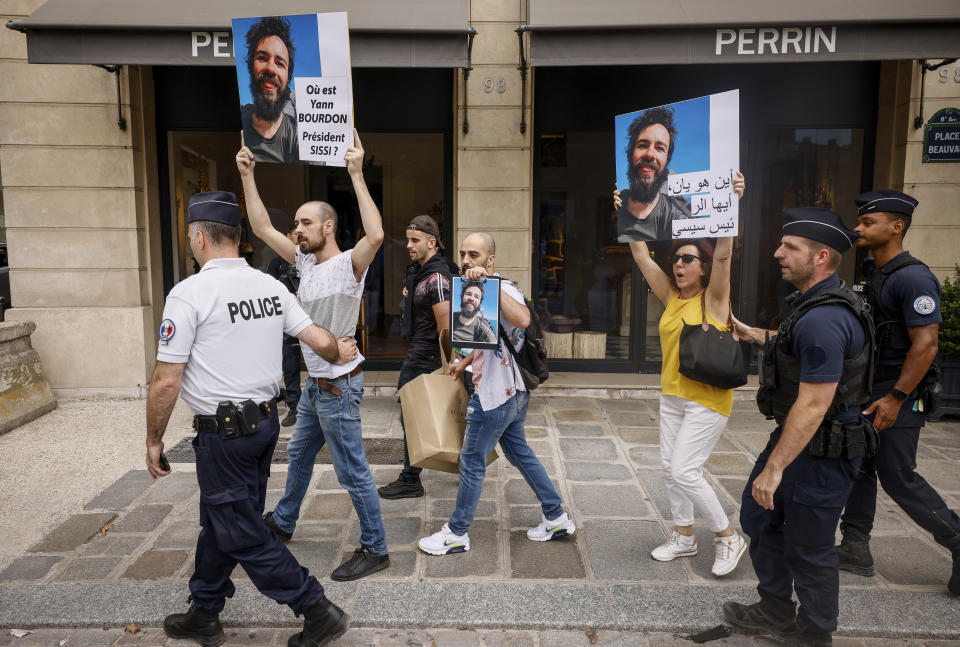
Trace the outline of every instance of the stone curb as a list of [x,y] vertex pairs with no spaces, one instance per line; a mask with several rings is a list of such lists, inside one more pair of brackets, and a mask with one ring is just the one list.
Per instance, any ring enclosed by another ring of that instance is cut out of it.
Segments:
[[[354,626],[387,628],[464,627],[488,629],[658,631],[698,631],[721,623],[720,604],[730,599],[751,603],[757,596],[751,587],[647,584],[632,583],[601,585],[555,582],[522,584],[449,582],[391,582],[325,583],[328,596],[352,614]],[[135,621],[142,626],[160,626],[165,615],[187,608],[187,591],[183,583],[154,581],[117,584],[18,585],[0,587],[0,627],[48,627],[123,626]],[[842,592],[839,634],[899,638],[960,639],[960,603],[944,591],[887,591],[846,589]],[[221,620],[228,626],[259,627],[296,627],[299,623],[288,608],[263,597],[249,582],[238,582],[236,596],[228,601]]]

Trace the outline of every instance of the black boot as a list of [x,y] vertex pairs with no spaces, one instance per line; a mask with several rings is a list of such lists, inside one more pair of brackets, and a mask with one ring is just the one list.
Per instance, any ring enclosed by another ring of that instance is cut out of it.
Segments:
[[736,628],[750,634],[756,633],[784,637],[792,637],[796,631],[796,603],[791,599],[781,599],[761,592],[761,600],[751,605],[746,605],[735,602],[726,602],[723,606],[723,613],[727,622]]
[[418,479],[412,482],[406,481],[402,476],[393,482],[385,486],[378,488],[379,496],[385,499],[415,498],[424,496],[424,489],[420,480]]
[[343,635],[348,628],[351,617],[325,597],[311,607],[303,612],[305,621],[303,631],[290,637],[288,641],[288,647],[319,647],[327,644]]
[[953,553],[953,560],[952,575],[948,582],[948,588],[949,592],[960,597],[960,550],[955,550]]
[[164,631],[170,638],[193,639],[205,646],[219,646],[226,640],[217,613],[210,613],[199,608],[195,605],[192,605],[187,613],[168,615],[164,621]]
[[835,548],[839,559],[839,569],[848,571],[860,576],[871,577],[875,575],[874,562],[869,546],[870,536],[845,524],[841,524],[841,530],[843,537],[840,545]]
[[832,634],[815,628],[811,625],[802,617],[798,617],[796,621],[796,632],[790,643],[805,647],[832,647]]

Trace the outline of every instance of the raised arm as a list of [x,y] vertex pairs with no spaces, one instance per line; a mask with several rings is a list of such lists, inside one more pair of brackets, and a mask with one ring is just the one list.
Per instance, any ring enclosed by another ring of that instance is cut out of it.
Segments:
[[345,155],[345,160],[357,199],[363,228],[365,235],[354,247],[352,255],[352,261],[355,274],[358,281],[366,269],[372,262],[384,239],[384,234],[381,215],[367,188],[363,175],[363,165],[364,151],[357,130],[353,129],[354,145],[348,148]]
[[[656,297],[665,305],[669,299],[674,289],[668,277],[651,257],[646,243],[641,241],[634,241],[629,243],[632,256],[639,269]],[[618,209],[622,206],[622,202],[619,190],[614,190],[613,195],[615,208]]]
[[[726,322],[730,313],[730,278],[734,237],[725,237],[719,239],[715,250],[710,279],[705,295],[707,311],[718,321]],[[738,171],[733,183],[733,190],[740,200],[745,192],[745,179],[742,173]]]
[[252,151],[245,146],[241,131],[241,142],[242,146],[236,157],[236,164],[241,176],[247,210],[247,214],[253,233],[285,260],[290,263],[295,263],[296,245],[282,233],[274,228],[270,220],[269,215],[259,195],[254,176],[255,159]]
[[646,243],[641,241],[634,241],[629,243],[631,253],[644,278],[658,300],[665,305],[674,291],[675,291],[667,275],[651,257]]
[[715,250],[710,279],[705,295],[707,311],[719,322],[726,322],[730,313],[730,278],[734,237],[725,237],[719,239]]

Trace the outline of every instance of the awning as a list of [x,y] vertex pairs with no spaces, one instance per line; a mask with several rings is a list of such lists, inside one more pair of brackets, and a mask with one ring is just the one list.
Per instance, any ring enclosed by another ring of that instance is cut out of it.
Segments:
[[872,60],[900,60],[960,57],[960,3],[956,0],[810,0],[791,2],[783,0],[594,0],[530,0],[530,24],[519,28],[530,33],[530,65],[544,66]]
[[250,0],[49,0],[27,19],[6,25],[26,33],[29,63],[165,65],[234,65],[231,18],[341,11],[349,12],[352,63],[354,67],[450,68],[468,66],[468,13],[467,0],[274,0],[268,3]]

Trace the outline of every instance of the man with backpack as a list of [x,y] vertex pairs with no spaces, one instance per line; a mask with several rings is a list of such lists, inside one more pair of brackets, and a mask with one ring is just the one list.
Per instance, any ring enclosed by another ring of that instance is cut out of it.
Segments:
[[[492,350],[475,350],[467,357],[449,366],[449,373],[453,379],[460,379],[467,365],[471,365],[473,391],[466,412],[467,423],[459,464],[460,480],[455,511],[441,530],[420,540],[418,546],[426,553],[437,555],[465,552],[470,549],[469,531],[479,499],[486,471],[487,459],[498,441],[505,457],[518,469],[541,502],[542,522],[527,531],[528,538],[535,541],[545,541],[571,535],[575,532],[574,522],[563,509],[561,500],[541,463],[529,446],[525,437],[524,424],[531,390],[547,376],[540,370],[535,353],[533,362],[525,358],[524,348],[529,329],[537,331],[536,314],[527,306],[521,290],[512,282],[500,279],[500,336],[498,349]],[[461,246],[460,257],[464,276],[473,282],[490,277],[501,277],[494,271],[495,241],[486,233],[473,233],[466,237]],[[539,347],[540,340],[531,334],[530,345]]]
[[936,405],[931,401],[939,384],[935,360],[938,349],[941,286],[929,268],[903,249],[903,240],[918,201],[909,195],[893,190],[881,190],[860,195],[855,199],[859,210],[857,232],[862,236],[856,243],[871,250],[872,260],[868,265],[866,297],[876,326],[877,360],[872,387],[872,399],[864,414],[871,415],[880,439],[877,457],[865,462],[848,500],[841,521],[842,542],[837,548],[840,568],[864,576],[874,576],[874,568],[869,543],[875,516],[878,478],[885,491],[915,522],[930,533],[939,544],[952,551],[953,569],[947,588],[955,595],[960,595],[960,518],[924,478],[916,472],[918,441],[925,414]]

